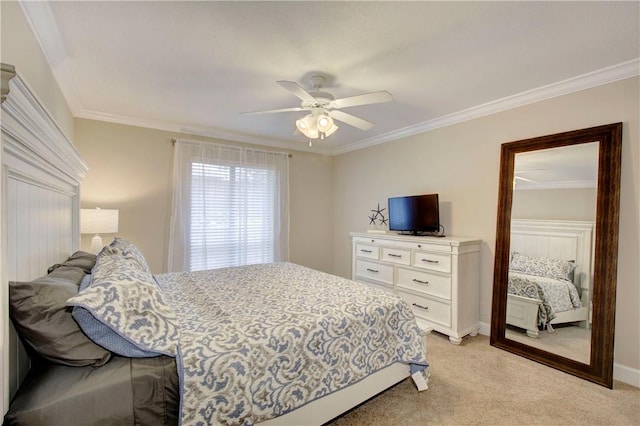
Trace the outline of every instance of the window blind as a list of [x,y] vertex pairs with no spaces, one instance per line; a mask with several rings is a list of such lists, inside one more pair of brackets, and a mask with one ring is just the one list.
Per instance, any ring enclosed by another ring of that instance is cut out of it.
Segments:
[[262,168],[196,163],[192,163],[190,253],[190,271],[269,262],[274,262],[274,216],[275,171]]
[[178,140],[175,145],[174,159],[172,212],[169,235],[168,272],[190,271],[288,260],[289,217],[288,154],[232,145],[224,145],[200,141]]

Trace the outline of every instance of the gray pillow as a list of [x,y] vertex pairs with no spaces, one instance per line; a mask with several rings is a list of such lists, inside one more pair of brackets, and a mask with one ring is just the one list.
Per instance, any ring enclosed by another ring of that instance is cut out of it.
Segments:
[[90,274],[92,269],[96,262],[97,256],[94,254],[82,251],[77,251],[69,257],[66,261],[61,264],[57,264],[53,265],[48,269],[48,273],[50,273],[54,270],[61,266],[70,266],[77,267],[83,270],[86,274]]
[[67,300],[78,293],[79,283],[85,275],[84,269],[72,266],[63,265],[58,267],[49,274],[29,282],[9,282],[10,316],[19,334],[26,343],[41,356],[55,363],[70,366],[101,366],[109,360],[111,353],[93,342],[83,333],[71,315],[71,308],[66,306]]

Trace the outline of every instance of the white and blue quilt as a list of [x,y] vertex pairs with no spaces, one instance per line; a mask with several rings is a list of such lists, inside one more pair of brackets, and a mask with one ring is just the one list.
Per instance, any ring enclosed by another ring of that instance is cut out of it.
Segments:
[[196,272],[155,275],[164,297],[175,313],[179,329],[179,340],[177,360],[181,385],[181,424],[252,424],[285,414],[314,400],[346,387],[395,362],[409,363],[414,370],[426,370],[428,366],[422,343],[422,334],[409,307],[397,297],[352,281],[290,263],[274,263]]

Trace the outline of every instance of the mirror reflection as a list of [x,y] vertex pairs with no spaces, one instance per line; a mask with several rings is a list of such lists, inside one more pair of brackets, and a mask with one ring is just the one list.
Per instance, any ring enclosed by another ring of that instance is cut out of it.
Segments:
[[515,154],[513,182],[505,338],[586,364],[590,364],[593,271],[598,170],[599,141],[581,144],[519,153]]

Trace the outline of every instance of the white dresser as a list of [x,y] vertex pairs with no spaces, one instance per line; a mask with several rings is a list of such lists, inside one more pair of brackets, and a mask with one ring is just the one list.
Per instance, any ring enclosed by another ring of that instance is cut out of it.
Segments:
[[469,238],[409,236],[392,233],[381,234],[365,233],[351,233],[352,241],[352,279],[397,294],[410,305],[415,314],[419,326],[428,332],[433,330],[448,335],[452,344],[460,344],[464,335],[476,336],[479,329],[479,273],[481,240]]

